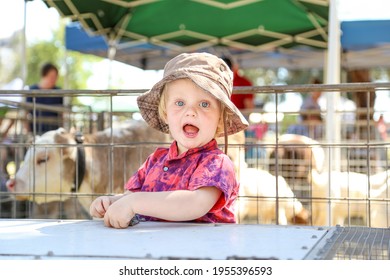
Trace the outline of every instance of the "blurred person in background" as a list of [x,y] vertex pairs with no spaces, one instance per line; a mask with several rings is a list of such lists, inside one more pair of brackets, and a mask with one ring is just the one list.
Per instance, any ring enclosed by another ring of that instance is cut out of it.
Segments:
[[[62,113],[54,111],[38,109],[37,107],[36,112],[36,134],[41,135],[46,132],[50,130],[54,130],[62,126]],[[56,66],[50,62],[44,64],[41,69],[40,73],[41,77],[40,81],[36,84],[29,86],[29,90],[52,90],[61,89],[56,85],[58,78],[59,72]],[[55,97],[51,96],[45,97],[40,96],[38,97],[27,97],[26,101],[32,103],[35,101],[37,105],[41,104],[59,107],[64,105],[64,97]],[[33,109],[30,112],[29,124],[28,128],[30,132],[34,132],[34,122]]]
[[[309,93],[308,93],[301,106],[300,109],[299,123],[292,125],[287,129],[287,133],[303,135],[315,139],[319,139],[323,137],[323,123],[321,113],[321,108],[319,104],[319,100],[322,92],[319,90],[315,90]],[[321,84],[321,80],[314,78],[311,83],[314,84]]]
[[[254,94],[252,93],[238,94],[233,93],[231,97],[232,102],[234,103],[239,110],[244,111],[248,109],[253,109],[254,107]],[[233,62],[230,58],[224,57],[223,58],[223,59],[228,66],[229,66],[233,73],[233,85],[234,87],[241,86],[251,86],[253,85],[251,81],[245,77],[239,74],[239,65]]]
[[[238,94],[240,93],[235,93],[233,88],[233,92],[231,96],[231,100],[233,103],[242,113],[247,119],[251,119],[249,117],[255,107],[254,99],[255,95],[252,93],[246,93]],[[239,73],[240,69],[239,64],[234,62],[232,58],[226,57],[221,57],[229,67],[233,73],[233,87],[249,86],[253,86],[252,82],[247,78]],[[253,144],[257,142],[258,138],[256,138],[256,131],[258,127],[258,124],[252,124],[244,131],[245,137],[245,144]],[[258,149],[254,147],[252,148],[248,146],[245,149],[245,158],[248,159],[255,158],[258,153]]]

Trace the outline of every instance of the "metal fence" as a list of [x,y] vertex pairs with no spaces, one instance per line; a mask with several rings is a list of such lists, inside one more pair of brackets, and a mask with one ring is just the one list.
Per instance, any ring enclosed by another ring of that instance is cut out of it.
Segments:
[[390,232],[389,228],[348,227],[341,227],[337,226],[330,229],[326,237],[319,241],[316,247],[312,249],[306,257],[306,259],[327,260],[390,260],[390,255],[389,250]]
[[[235,93],[254,93],[257,105],[255,109],[243,112],[250,121],[250,126],[245,132],[245,136],[239,135],[229,140],[229,154],[234,162],[241,186],[236,208],[239,223],[330,225],[340,224],[346,226],[388,227],[390,222],[388,176],[388,141],[386,116],[390,111],[374,109],[372,93],[379,97],[389,96],[390,83],[360,83],[356,84],[277,86],[234,88]],[[39,91],[0,91],[0,104],[8,105],[8,112],[3,118],[2,129],[13,120],[13,125],[0,144],[1,172],[0,213],[1,217],[25,218],[29,217],[50,218],[88,218],[87,207],[94,197],[105,193],[110,194],[121,192],[126,181],[156,147],[168,144],[170,140],[149,128],[135,121],[139,116],[136,111],[123,112],[115,109],[115,99],[128,96],[130,101],[144,90],[71,91],[58,90],[50,93]],[[2,97],[42,96],[93,97],[106,104],[106,109],[96,113],[88,106],[43,107],[37,103],[7,101]],[[35,111],[43,109],[60,112],[62,116],[58,125],[66,128],[44,137],[34,138],[34,130],[28,132],[26,123],[31,122],[35,127],[38,122],[53,121],[37,118]],[[308,95],[315,91],[322,91],[323,104],[327,104],[336,98],[342,101],[319,112],[309,111],[303,112],[294,107],[291,96]],[[321,114],[320,122],[300,121],[303,113]],[[359,99],[365,101],[363,108],[346,105],[363,103],[350,101]],[[8,180],[8,186],[15,192],[9,192],[5,186]]]

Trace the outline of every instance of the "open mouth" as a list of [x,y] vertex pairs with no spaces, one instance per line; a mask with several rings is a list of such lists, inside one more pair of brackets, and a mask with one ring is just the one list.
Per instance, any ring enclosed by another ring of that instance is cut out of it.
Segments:
[[199,128],[191,124],[186,124],[183,126],[183,130],[186,136],[190,137],[194,137],[198,134],[199,130]]

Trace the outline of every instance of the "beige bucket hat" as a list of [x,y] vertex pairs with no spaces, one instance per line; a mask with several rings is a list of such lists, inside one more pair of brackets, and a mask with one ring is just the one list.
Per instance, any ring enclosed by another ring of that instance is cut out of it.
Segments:
[[217,137],[221,137],[227,135],[231,135],[247,128],[248,122],[236,106],[232,103],[231,98],[233,83],[233,74],[224,61],[216,56],[208,53],[183,53],[170,60],[165,66],[163,78],[158,82],[148,91],[138,97],[137,102],[142,116],[147,123],[152,127],[165,133],[169,133],[168,125],[160,118],[158,110],[161,94],[165,84],[178,79],[186,78],[190,79],[201,88],[212,95],[222,103],[228,111],[226,115],[224,132],[220,133]]

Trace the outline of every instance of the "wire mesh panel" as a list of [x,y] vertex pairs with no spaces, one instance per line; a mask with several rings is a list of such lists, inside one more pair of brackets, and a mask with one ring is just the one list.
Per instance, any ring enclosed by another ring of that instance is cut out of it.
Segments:
[[[132,112],[115,112],[111,111],[99,113],[83,112],[77,106],[70,111],[66,111],[67,116],[64,120],[62,127],[34,135],[35,131],[27,130],[23,124],[13,128],[17,133],[9,133],[0,145],[1,164],[1,172],[0,213],[2,218],[44,218],[83,219],[90,218],[88,211],[90,203],[97,196],[105,194],[110,195],[123,192],[125,183],[156,148],[167,144],[168,137],[154,129],[150,128],[143,120],[134,120]],[[96,95],[98,99],[105,98],[107,104],[112,103],[112,97],[118,93],[105,93],[103,97],[95,92],[91,92],[91,96]],[[35,108],[36,104],[21,103],[12,105],[28,109]],[[72,96],[77,96],[81,93],[72,93]],[[51,94],[45,93],[39,93],[43,95],[48,94],[50,99]],[[131,99],[133,93],[127,93]],[[32,117],[33,122],[39,120]],[[33,93],[26,91],[26,95]],[[27,121],[20,118],[20,122]],[[56,92],[57,95],[65,94]]]
[[332,236],[326,240],[326,244],[318,253],[315,259],[338,260],[390,260],[390,229],[378,228],[352,227],[337,227]]
[[[371,91],[378,95],[389,94],[390,84],[363,83],[359,84],[283,86],[253,87],[236,90],[237,95],[246,91],[254,93],[260,105],[252,110],[243,112],[248,117],[250,125],[244,133],[230,136],[228,154],[234,163],[241,186],[235,209],[239,223],[301,224],[321,226],[335,225],[376,227],[385,228],[390,226],[389,161],[387,125],[383,118],[389,111],[374,111]],[[171,139],[154,134],[156,130],[134,124],[140,121],[131,120],[137,115],[135,111],[119,112],[113,105],[113,98],[124,97],[132,100],[144,90],[80,91],[64,91],[60,90],[49,94],[54,95],[68,95],[72,97],[96,97],[97,102],[105,103],[105,109],[95,113],[89,108],[77,106],[62,108],[64,130],[60,130],[38,137],[25,130],[23,114],[7,115],[7,121],[13,116],[16,123],[0,145],[0,170],[1,174],[0,217],[27,218],[36,215],[40,217],[81,218],[87,217],[86,209],[94,197],[103,194],[112,194],[123,191],[123,185],[156,147],[170,143]],[[301,112],[288,103],[291,95],[310,95],[313,90],[323,91],[323,96],[339,94],[344,105],[336,108],[334,119],[341,126],[333,131],[338,137],[337,141],[328,137],[333,125],[323,109],[319,112],[307,112],[321,115],[321,123],[300,122]],[[22,102],[9,104],[16,111],[33,111],[39,104],[26,104]],[[358,94],[367,99],[366,106],[352,109],[347,106]],[[3,91],[0,95],[38,96],[46,93],[23,91]],[[225,143],[223,139],[217,139],[222,150]],[[30,121],[39,121],[35,115]],[[377,113],[380,117],[374,118]]]
[[[329,225],[384,227],[389,227],[389,177],[387,124],[382,117],[389,112],[374,110],[373,93],[380,97],[389,96],[389,84],[361,84],[323,85],[319,86],[275,87],[252,88],[259,99],[270,100],[258,110],[249,114],[251,123],[245,147],[246,155],[245,159],[248,167],[270,173],[274,176],[272,184],[265,179],[270,175],[252,176],[250,182],[243,181],[252,189],[251,195],[242,194],[237,204],[246,204],[258,213],[259,219],[254,218],[251,222],[266,223],[261,217],[265,212],[264,208],[270,198],[261,194],[260,189],[274,189],[273,203],[274,207],[272,223],[284,224],[287,219],[292,224],[302,223],[301,219],[290,220],[284,215],[283,202],[286,198],[280,190],[280,176],[293,194],[291,201],[297,200],[308,213],[305,224],[320,226]],[[323,91],[322,108],[321,112],[304,112],[322,115],[321,121],[311,122],[302,122],[301,111],[295,111],[293,99],[287,96],[297,91],[309,96],[313,91]],[[339,94],[341,103],[336,105],[335,115],[328,119],[326,111],[326,95]],[[255,130],[266,124],[267,128],[257,139]],[[256,114],[256,118],[251,118],[251,114]]]

